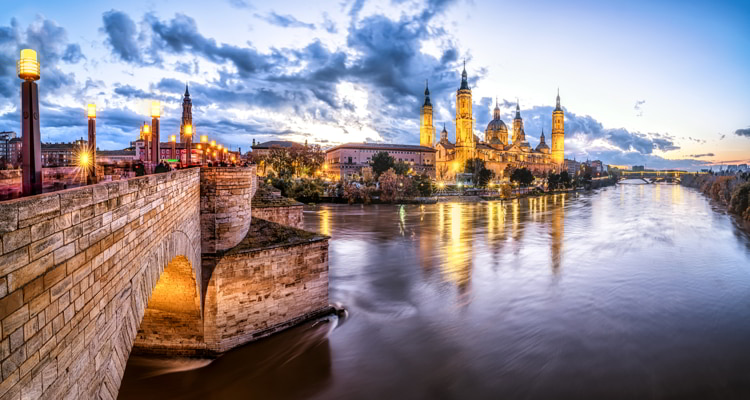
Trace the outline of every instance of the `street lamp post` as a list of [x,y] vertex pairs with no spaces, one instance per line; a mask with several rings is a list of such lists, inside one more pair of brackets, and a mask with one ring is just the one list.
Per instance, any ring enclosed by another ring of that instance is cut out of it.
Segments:
[[176,135],[170,135],[171,153],[171,158],[174,159],[178,158],[176,154]]
[[88,104],[87,108],[88,126],[88,145],[90,156],[91,171],[87,178],[87,184],[93,184],[97,182],[96,167],[96,108],[95,104]]
[[203,149],[201,152],[201,165],[205,165],[206,163],[206,153],[208,145],[208,139],[207,135],[202,135],[201,134],[200,139],[201,146]]
[[184,128],[185,143],[186,155],[186,164],[192,164],[192,143],[193,129],[192,125],[186,125]]
[[141,129],[141,139],[144,139],[145,160],[147,164],[150,158],[150,143],[151,139],[150,137],[151,133],[150,126],[146,123],[144,121],[144,124]]
[[159,101],[152,101],[151,108],[152,124],[151,128],[152,134],[152,141],[151,154],[151,162],[154,167],[158,164],[160,157],[159,128],[160,106]]
[[17,64],[17,70],[19,78],[23,79],[21,87],[22,164],[22,189],[23,195],[30,195],[42,193],[42,173],[41,146],[39,125],[38,88],[36,82],[40,77],[40,67],[35,50],[25,49],[20,51],[20,58]]

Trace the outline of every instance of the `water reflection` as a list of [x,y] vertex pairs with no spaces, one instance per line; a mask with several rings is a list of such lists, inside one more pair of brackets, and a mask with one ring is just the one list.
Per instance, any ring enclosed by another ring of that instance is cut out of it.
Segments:
[[[326,335],[321,355],[309,348],[289,354],[287,340],[258,342],[256,353],[243,353],[236,363],[216,367],[214,374],[232,377],[217,383],[255,393],[252,385],[265,385],[254,377],[258,367],[270,383],[284,381],[288,388],[271,385],[259,389],[265,398],[355,399],[360,398],[531,399],[750,398],[750,272],[750,240],[725,213],[717,212],[700,193],[676,185],[643,185],[614,186],[597,192],[488,203],[387,206],[323,205],[305,210],[305,228],[330,234],[330,301],[345,304],[350,316],[347,323]],[[142,382],[182,394],[182,382],[169,377]],[[295,370],[282,361],[258,364],[261,352],[302,360]],[[122,384],[130,390],[140,382],[131,380]],[[232,383],[248,376],[248,385]],[[207,388],[215,386],[211,379],[202,381]],[[209,398],[225,398],[225,391]]]

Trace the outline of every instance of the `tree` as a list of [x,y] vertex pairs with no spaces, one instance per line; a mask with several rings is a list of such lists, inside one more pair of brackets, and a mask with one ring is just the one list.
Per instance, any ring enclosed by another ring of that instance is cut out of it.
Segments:
[[464,173],[472,173],[472,180],[477,187],[486,187],[489,182],[494,178],[494,172],[486,168],[484,161],[479,158],[475,158],[466,161],[464,168]]
[[524,168],[514,170],[510,178],[512,182],[516,182],[522,187],[528,187],[534,181],[534,177],[532,173],[528,169]]
[[381,200],[387,202],[391,202],[395,201],[400,200],[402,191],[399,187],[399,181],[398,177],[392,168],[386,171],[380,175],[379,182],[381,193]]
[[548,191],[549,190],[553,190],[557,189],[560,183],[560,175],[555,173],[550,173],[547,178]]
[[503,198],[510,198],[512,194],[512,189],[510,185],[506,184],[502,184],[500,187],[500,192]]
[[571,185],[571,179],[569,174],[567,171],[563,171],[560,173],[559,184],[560,185],[561,185],[565,188],[569,188]]
[[431,180],[428,175],[419,175],[421,176],[416,176],[411,179],[412,190],[422,197],[427,197],[431,196],[433,192],[433,188]]
[[370,162],[376,180],[379,180],[380,176],[384,173],[390,169],[394,167],[394,159],[386,151],[382,151],[373,155]]
[[408,164],[402,161],[397,161],[393,166],[394,172],[398,175],[404,176],[408,174],[410,168]]

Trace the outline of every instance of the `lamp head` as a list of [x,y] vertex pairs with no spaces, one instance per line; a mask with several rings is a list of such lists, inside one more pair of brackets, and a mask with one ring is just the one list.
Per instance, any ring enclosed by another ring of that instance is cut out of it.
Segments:
[[176,135],[170,135],[170,139],[169,137],[170,142],[175,143],[176,143]]
[[200,142],[202,143],[206,143],[208,142],[208,138],[207,135],[201,135],[200,138]]
[[146,134],[150,134],[151,132],[151,130],[150,125],[149,125],[146,123],[145,122],[142,128],[142,133]]
[[20,58],[17,63],[17,70],[19,78],[28,81],[37,81],[40,77],[40,65],[37,59],[37,54],[35,50],[29,49],[23,49],[20,53]]
[[214,140],[213,139],[210,143],[211,147],[215,147],[216,145],[216,141]]
[[88,118],[93,119],[97,118],[96,117],[96,105],[94,104],[88,104],[87,107],[87,114]]
[[151,106],[151,114],[152,118],[159,118],[160,116],[160,102],[158,101],[152,101]]
[[193,130],[192,125],[187,125],[184,127],[184,131],[185,135],[191,135],[193,134]]

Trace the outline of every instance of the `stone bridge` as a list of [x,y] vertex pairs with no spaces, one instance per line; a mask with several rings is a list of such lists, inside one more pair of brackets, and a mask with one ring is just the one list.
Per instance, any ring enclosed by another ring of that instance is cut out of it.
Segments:
[[116,398],[130,351],[196,355],[215,354],[327,311],[327,238],[258,219],[251,224],[251,199],[256,189],[255,168],[195,168],[111,182],[13,200],[0,203],[0,372],[0,399],[62,398]]

